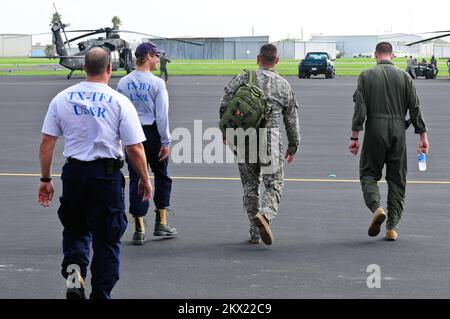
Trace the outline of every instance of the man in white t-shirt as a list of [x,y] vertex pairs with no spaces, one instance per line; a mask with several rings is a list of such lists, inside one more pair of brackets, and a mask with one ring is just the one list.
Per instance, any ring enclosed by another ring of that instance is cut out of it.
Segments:
[[84,282],[89,264],[90,248],[92,243],[93,255],[91,264],[92,286],[91,298],[108,299],[113,288],[119,278],[120,240],[127,226],[125,211],[124,194],[125,179],[120,169],[123,165],[123,155],[122,144],[126,148],[129,160],[139,176],[138,189],[143,194],[143,200],[148,201],[151,196],[152,188],[149,180],[144,150],[142,144],[145,139],[136,110],[126,97],[112,89],[107,84],[111,75],[110,53],[101,47],[94,47],[86,54],[84,67],[87,77],[85,81],[65,89],[52,100],[44,121],[39,155],[41,170],[41,181],[38,188],[38,201],[44,208],[49,206],[54,193],[54,188],[51,178],[51,164],[55,145],[58,137],[64,136],[64,156],[68,159],[63,167],[61,176],[63,188],[58,215],[64,228],[63,233],[63,251],[62,274],[67,280],[67,289],[66,298],[71,299],[85,299]]
[[[139,45],[135,52],[137,69],[120,80],[117,87],[118,91],[128,97],[135,107],[139,116],[140,121],[147,140],[143,143],[148,163],[154,175],[155,190],[154,194],[155,214],[154,236],[173,236],[177,234],[177,229],[167,224],[167,211],[170,204],[172,181],[168,174],[168,165],[169,149],[171,138],[169,130],[169,121],[168,116],[169,100],[165,82],[160,78],[155,76],[150,72],[156,70],[156,66],[159,62],[159,49],[151,42],[146,42]],[[144,217],[147,213],[150,204],[142,201],[137,188],[139,178],[132,165],[128,165],[130,178],[130,213],[133,217],[135,224],[135,231],[133,235],[132,243],[136,245],[142,245],[145,241]]]

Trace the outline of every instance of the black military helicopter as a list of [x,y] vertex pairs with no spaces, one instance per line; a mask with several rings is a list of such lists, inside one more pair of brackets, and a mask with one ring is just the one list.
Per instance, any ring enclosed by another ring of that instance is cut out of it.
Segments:
[[[60,59],[59,64],[71,71],[66,78],[70,79],[75,70],[83,70],[84,57],[88,50],[95,46],[103,47],[109,50],[111,58],[112,70],[124,70],[128,73],[135,69],[135,61],[128,42],[120,38],[119,33],[131,33],[161,39],[173,40],[181,42],[189,43],[193,45],[202,46],[202,44],[192,42],[180,39],[170,38],[166,38],[139,32],[119,30],[108,27],[92,30],[72,30],[66,31],[65,29],[70,24],[63,24],[59,18],[53,24],[51,29],[53,36],[52,41],[56,48],[57,56],[51,57]],[[88,39],[77,44],[78,52],[71,54],[73,50],[70,44],[75,41],[98,34],[105,34],[105,36],[92,39]],[[70,32],[78,32],[76,33],[86,32],[85,34],[69,39],[66,34]],[[65,40],[61,37],[63,33]]]

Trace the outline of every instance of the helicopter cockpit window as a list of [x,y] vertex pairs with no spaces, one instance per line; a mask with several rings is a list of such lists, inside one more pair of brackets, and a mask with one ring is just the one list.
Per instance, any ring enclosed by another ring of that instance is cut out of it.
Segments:
[[104,47],[108,48],[110,52],[112,52],[116,50],[116,46],[114,44],[107,42],[106,42],[101,46]]

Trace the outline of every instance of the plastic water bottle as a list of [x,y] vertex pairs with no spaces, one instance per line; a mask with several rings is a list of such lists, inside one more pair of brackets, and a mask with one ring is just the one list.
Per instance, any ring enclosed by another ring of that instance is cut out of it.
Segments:
[[418,156],[418,163],[419,171],[423,171],[422,172],[427,170],[426,160],[426,156],[425,154],[421,152]]

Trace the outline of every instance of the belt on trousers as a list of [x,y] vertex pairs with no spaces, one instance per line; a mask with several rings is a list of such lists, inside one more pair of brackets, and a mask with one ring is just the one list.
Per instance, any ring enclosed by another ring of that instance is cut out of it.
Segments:
[[75,164],[83,166],[89,166],[101,164],[109,171],[111,170],[113,171],[120,170],[124,165],[124,160],[122,159],[104,158],[91,161],[81,161],[77,159],[73,158],[67,158],[66,162],[71,164]]
[[375,113],[371,113],[367,114],[367,116],[368,119],[372,118],[377,119],[386,119],[401,120],[405,120],[405,116],[403,116],[399,114],[393,114]]

